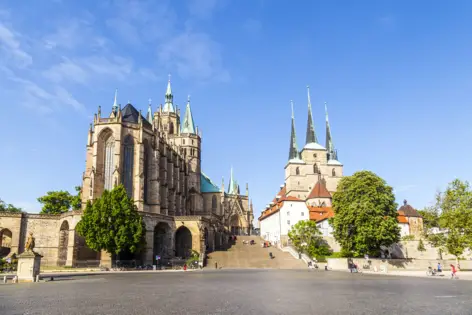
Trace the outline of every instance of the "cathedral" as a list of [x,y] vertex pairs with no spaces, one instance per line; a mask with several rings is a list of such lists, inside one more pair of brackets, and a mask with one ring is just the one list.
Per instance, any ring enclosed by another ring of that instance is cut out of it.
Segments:
[[325,103],[326,123],[326,136],[325,147],[319,143],[313,119],[309,87],[307,87],[308,93],[307,123],[305,143],[300,151],[298,147],[292,102],[291,132],[288,161],[285,166],[285,180],[272,202],[268,204],[259,217],[260,235],[271,242],[283,242],[287,240],[288,231],[299,221],[310,219],[319,222],[333,215],[331,207],[332,194],[336,191],[337,186],[343,174],[343,165],[338,160],[338,154],[333,142],[326,104]]
[[[202,171],[201,159],[202,149],[202,132],[195,123],[191,108],[190,98],[187,98],[183,120],[180,115],[180,109],[174,102],[170,78],[167,84],[164,105],[160,105],[154,113],[150,102],[145,116],[130,103],[122,108],[117,99],[117,91],[110,112],[105,114],[99,106],[88,132],[85,170],[82,177],[82,211],[88,202],[100,197],[104,190],[109,190],[121,183],[134,202],[146,225],[146,248],[135,259],[147,264],[156,263],[156,257],[187,257],[192,250],[202,253],[218,249],[225,246],[230,235],[250,234],[253,229],[253,208],[249,196],[249,188],[247,183],[243,193],[234,177],[232,167],[227,191],[223,181],[220,188]],[[37,240],[35,250],[44,256],[49,265],[78,266],[84,261],[98,261],[104,266],[111,262],[111,254],[94,252],[87,247],[83,238],[75,232],[75,225],[80,221],[81,211],[71,211],[61,215],[17,214],[0,214],[0,232],[9,236],[9,245],[12,252],[20,253],[24,250],[25,236],[32,232]]]

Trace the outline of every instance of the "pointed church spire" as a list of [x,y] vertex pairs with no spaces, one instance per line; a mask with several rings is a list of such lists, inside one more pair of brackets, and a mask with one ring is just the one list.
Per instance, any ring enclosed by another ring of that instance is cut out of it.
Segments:
[[317,143],[318,141],[316,135],[315,129],[312,116],[312,109],[311,104],[310,91],[309,86],[307,86],[308,98],[308,119],[307,123],[306,140],[306,144],[311,143]]
[[114,113],[117,113],[118,109],[117,96],[117,88],[115,91],[114,101],[113,105],[112,110]]
[[174,112],[173,100],[173,96],[171,86],[171,76],[169,73],[169,78],[166,91],[165,98],[165,103],[163,111],[166,112]]
[[181,133],[187,133],[196,134],[194,125],[195,126],[191,110],[190,103],[190,96],[189,94],[186,108],[186,110],[184,118],[182,125]]
[[337,160],[337,154],[335,149],[334,146],[331,133],[328,115],[327,105],[325,101],[326,126],[326,147],[328,156],[328,160]]
[[146,120],[147,118],[148,122],[152,123],[153,118],[152,113],[152,102],[151,104],[152,100],[150,99],[149,99],[147,115]]
[[234,181],[233,173],[233,169],[231,165],[230,177],[228,189],[228,193],[231,194],[236,194],[237,192],[237,184],[235,180]]
[[291,126],[291,135],[289,153],[289,160],[293,159],[297,159],[299,158],[299,154],[297,144],[295,126],[295,122],[293,106],[293,101],[291,100],[292,119]]

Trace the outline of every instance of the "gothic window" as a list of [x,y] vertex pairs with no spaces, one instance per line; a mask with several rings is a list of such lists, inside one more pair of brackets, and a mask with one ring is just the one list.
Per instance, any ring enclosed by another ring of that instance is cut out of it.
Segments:
[[185,145],[185,139],[181,140],[183,141],[183,145]]
[[144,175],[144,185],[143,189],[144,197],[143,195],[144,203],[148,204],[148,181],[149,175],[148,177],[149,167],[149,149],[147,141],[145,139],[144,146],[144,157],[143,161]]
[[89,198],[92,199],[93,197],[93,182],[94,180],[92,174],[90,177],[89,193]]
[[299,167],[297,167],[296,170],[296,175],[299,175],[300,173]]
[[334,167],[332,170],[332,175],[333,177],[336,176],[336,172]]
[[314,164],[313,169],[314,167],[314,174],[318,174],[319,172],[319,170],[317,164]]
[[326,207],[326,203],[324,201],[321,203],[321,207]]
[[192,145],[194,145],[194,140],[192,138]]
[[104,170],[105,168],[104,177],[105,181],[104,182],[104,189],[109,190],[113,189],[113,182],[114,160],[114,148],[115,142],[114,138],[111,136],[106,140],[105,145],[105,157]]
[[317,158],[317,154],[316,153],[312,155],[314,156],[312,157]]
[[173,122],[170,122],[169,127],[169,134],[173,134],[174,132],[174,126]]
[[217,205],[217,200],[215,195],[213,196],[212,197],[212,212],[216,213]]
[[123,161],[122,182],[127,192],[129,197],[132,197],[133,179],[133,172],[134,150],[134,142],[132,136],[128,134],[124,141],[124,147],[123,151],[124,155]]

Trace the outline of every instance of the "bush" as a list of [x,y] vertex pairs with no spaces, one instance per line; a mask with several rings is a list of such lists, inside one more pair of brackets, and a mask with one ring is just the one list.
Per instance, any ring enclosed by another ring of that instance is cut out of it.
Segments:
[[193,250],[192,251],[190,256],[186,261],[187,268],[198,268],[198,263],[200,258],[200,254],[197,251]]
[[404,241],[411,241],[415,240],[415,236],[410,234],[411,235],[406,235],[401,238],[403,242]]

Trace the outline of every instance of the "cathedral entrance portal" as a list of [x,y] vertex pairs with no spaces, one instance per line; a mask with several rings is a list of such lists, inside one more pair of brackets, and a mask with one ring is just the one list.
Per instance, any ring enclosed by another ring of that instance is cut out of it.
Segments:
[[230,223],[231,229],[231,233],[234,235],[240,235],[242,230],[241,227],[239,215],[235,214],[231,217]]
[[160,256],[161,260],[165,260],[169,258],[169,252],[171,236],[170,233],[170,227],[167,223],[161,222],[156,225],[154,232],[153,255],[153,261],[156,261],[156,256]]
[[182,227],[178,228],[175,234],[175,248],[176,256],[179,257],[186,258],[190,257],[192,250],[192,235],[190,231],[187,227],[183,226],[180,226]]
[[69,226],[68,221],[64,221],[61,225],[59,233],[58,259],[57,264],[59,266],[63,266],[66,264],[68,251],[69,233]]

